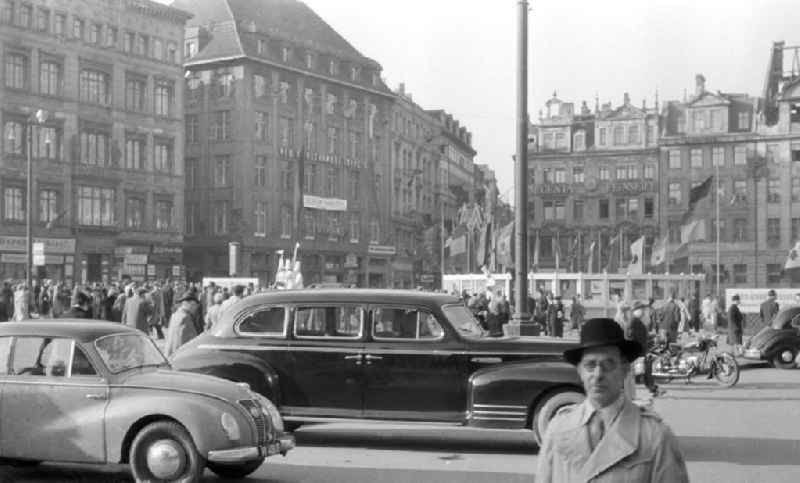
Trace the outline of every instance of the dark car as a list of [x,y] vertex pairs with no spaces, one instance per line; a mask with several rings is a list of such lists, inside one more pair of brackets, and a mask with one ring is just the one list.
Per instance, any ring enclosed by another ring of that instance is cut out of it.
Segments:
[[459,298],[450,295],[407,290],[326,289],[277,291],[250,296],[227,308],[211,333],[205,333],[181,348],[171,361],[176,368],[244,382],[276,404],[288,425],[349,419],[428,422],[511,429],[531,428],[538,439],[552,416],[563,406],[583,400],[583,389],[574,367],[562,361],[562,352],[576,343],[546,338],[490,338]]
[[270,402],[243,385],[213,377],[174,371],[152,340],[144,333],[121,324],[96,321],[61,320],[55,321],[29,321],[0,324],[0,463],[30,465],[45,461],[104,464],[129,464],[136,481],[198,481],[206,467],[223,477],[242,477],[256,470],[268,456],[289,451],[294,445],[293,435],[284,433],[280,414]]
[[800,350],[800,306],[793,306],[781,310],[773,319],[770,325],[763,328],[751,338],[745,347],[744,357],[751,359],[764,360],[768,361],[776,367],[784,369],[789,369],[795,367],[795,362]]

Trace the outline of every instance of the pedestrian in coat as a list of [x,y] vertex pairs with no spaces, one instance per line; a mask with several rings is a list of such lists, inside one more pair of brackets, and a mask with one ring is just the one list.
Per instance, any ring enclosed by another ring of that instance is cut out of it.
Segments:
[[547,311],[547,319],[549,335],[553,337],[563,338],[563,333],[564,307],[560,296],[556,296],[554,301],[549,304]]
[[172,355],[183,345],[198,335],[195,325],[195,319],[196,313],[200,305],[199,301],[194,293],[186,292],[179,300],[180,305],[176,311],[171,316],[167,333],[164,352],[168,358]]
[[149,321],[149,333],[154,333],[158,339],[163,339],[164,335],[162,329],[165,312],[163,305],[163,301],[159,285],[155,285],[151,292],[147,296],[152,307],[151,315]]
[[650,334],[643,320],[644,314],[647,305],[637,301],[633,306],[631,312],[631,319],[628,325],[627,338],[637,342],[642,348],[642,352],[641,361],[644,367],[643,379],[646,387],[651,393],[654,398],[664,393],[656,384],[652,375],[652,366],[653,356],[649,355],[650,341]]
[[674,294],[672,294],[666,303],[661,309],[659,328],[659,331],[662,336],[666,337],[667,342],[673,343],[677,341],[677,336],[680,319],[680,310],[674,299]]
[[79,291],[74,296],[74,304],[68,310],[61,314],[61,318],[93,319],[90,308],[91,302],[91,297],[83,292]]
[[13,321],[22,321],[30,318],[30,291],[24,284],[20,284],[14,294],[13,309]]
[[776,294],[775,290],[770,289],[768,293],[768,297],[760,306],[760,316],[762,325],[770,325],[774,316],[778,313],[779,309],[779,305],[776,300]]
[[743,335],[744,317],[738,306],[740,302],[740,296],[736,293],[732,298],[728,313],[728,344],[734,347],[734,354],[741,354],[742,341]]
[[687,309],[689,314],[689,325],[691,330],[695,332],[699,331],[701,326],[700,321],[701,314],[700,307],[700,303],[695,292],[691,297],[691,298],[687,305]]
[[152,310],[151,306],[145,298],[146,290],[144,287],[137,289],[136,295],[127,299],[122,314],[122,318],[121,322],[126,325],[133,327],[146,333],[149,333],[149,325],[148,321]]
[[0,322],[4,322],[7,321],[13,317],[14,307],[14,292],[9,282],[5,281],[0,291]]
[[630,363],[640,355],[641,348],[638,342],[625,339],[622,329],[613,319],[599,318],[588,320],[581,330],[579,347],[564,352],[564,358],[576,367],[587,396],[581,404],[562,407],[547,427],[538,457],[536,483],[553,483],[576,482],[609,483],[628,481],[640,483],[689,483],[688,472],[675,435],[656,413],[636,405],[623,392],[623,381],[629,370]]
[[583,325],[585,316],[585,307],[581,304],[581,295],[574,295],[572,303],[570,313],[570,318],[572,330],[577,330]]

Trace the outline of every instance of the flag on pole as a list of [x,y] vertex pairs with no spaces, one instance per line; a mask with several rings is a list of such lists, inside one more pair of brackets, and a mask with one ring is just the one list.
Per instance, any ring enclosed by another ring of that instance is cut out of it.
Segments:
[[513,221],[500,229],[497,238],[497,262],[507,267],[511,266],[513,263],[512,246],[512,242],[514,230],[514,223]]
[[539,262],[540,240],[539,232],[537,232],[535,243],[533,259],[533,264],[534,268],[538,268]]
[[642,236],[630,245],[630,250],[632,258],[628,266],[628,271],[632,274],[643,274],[644,243],[646,237]]
[[784,270],[796,269],[800,268],[800,241],[797,241],[794,246],[789,252],[788,257],[784,266]]
[[691,217],[694,211],[695,206],[699,201],[708,196],[711,190],[711,184],[714,177],[710,175],[705,181],[690,190],[688,208],[682,218],[682,223],[685,224]]
[[666,261],[666,255],[668,240],[668,236],[665,237],[657,241],[653,248],[650,262],[653,267],[660,265]]
[[590,245],[589,247],[589,251],[587,265],[587,273],[591,274],[592,272],[593,274],[594,260],[594,253],[596,246],[596,241],[593,240]]
[[706,241],[706,228],[704,220],[695,220],[681,227],[681,243],[686,244],[698,241]]

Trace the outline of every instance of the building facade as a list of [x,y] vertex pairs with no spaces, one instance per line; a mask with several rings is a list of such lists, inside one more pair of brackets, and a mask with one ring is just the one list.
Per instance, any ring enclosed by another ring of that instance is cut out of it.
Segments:
[[[148,0],[103,1],[99,0],[75,0],[67,2],[4,0],[0,4],[0,52],[3,58],[3,78],[0,84],[0,117],[3,129],[0,174],[2,221],[0,228],[0,279],[25,279],[26,175],[28,154],[32,163],[32,229],[35,242],[44,243],[45,265],[36,267],[35,278],[68,279],[80,282],[99,282],[128,276],[140,280],[182,275],[183,186],[183,77],[181,44],[188,13]],[[48,114],[41,124],[33,115],[41,109]]]
[[[187,200],[186,249],[193,277],[229,274],[230,269],[238,275],[259,277],[263,284],[274,282],[279,249],[290,253],[299,242],[305,283],[334,283],[364,286],[385,286],[390,283],[392,259],[398,254],[389,220],[390,112],[394,96],[381,79],[381,65],[363,56],[302,2],[272,0],[263,1],[193,0],[183,6],[194,15],[185,35],[186,101]],[[231,268],[228,243],[239,243],[239,255]]]
[[610,102],[600,107],[597,101],[593,112],[584,102],[577,113],[573,103],[563,102],[554,94],[540,113],[539,122],[531,127],[528,162],[529,171],[529,261],[534,269],[594,272],[605,270],[624,272],[631,257],[628,246],[643,235],[650,246],[658,233],[659,192],[658,131],[659,118],[656,109],[634,106],[626,93],[622,105],[612,110]]

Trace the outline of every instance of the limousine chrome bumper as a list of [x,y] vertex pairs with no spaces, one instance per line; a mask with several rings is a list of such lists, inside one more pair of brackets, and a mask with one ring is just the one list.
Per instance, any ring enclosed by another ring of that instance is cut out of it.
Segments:
[[758,360],[762,359],[762,354],[761,350],[753,348],[749,348],[751,349],[746,349],[743,354],[743,357],[749,359],[753,359]]
[[295,439],[293,435],[284,433],[280,435],[276,441],[266,446],[259,447],[255,446],[237,448],[222,450],[213,450],[208,452],[207,460],[216,463],[237,463],[261,459],[277,454],[285,455],[289,451],[295,447]]

